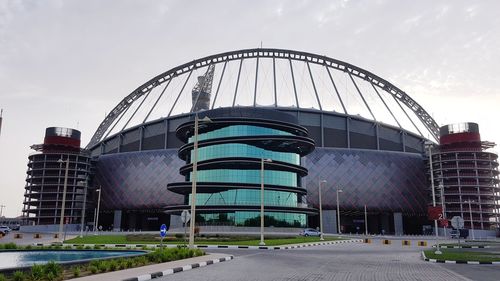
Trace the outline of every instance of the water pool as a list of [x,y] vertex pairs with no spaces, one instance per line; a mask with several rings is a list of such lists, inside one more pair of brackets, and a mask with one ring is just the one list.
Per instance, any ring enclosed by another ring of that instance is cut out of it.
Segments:
[[99,259],[117,257],[127,257],[141,255],[145,253],[144,251],[121,251],[91,250],[31,250],[29,251],[6,251],[0,252],[0,270],[30,266],[34,264],[42,264],[50,261],[54,261],[58,263],[69,263],[85,261],[95,259]]

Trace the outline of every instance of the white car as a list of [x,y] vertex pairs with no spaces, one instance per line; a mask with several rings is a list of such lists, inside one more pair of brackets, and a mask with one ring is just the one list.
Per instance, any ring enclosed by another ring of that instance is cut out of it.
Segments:
[[9,234],[7,233],[11,232],[11,229],[7,226],[0,226],[0,233],[4,235]]

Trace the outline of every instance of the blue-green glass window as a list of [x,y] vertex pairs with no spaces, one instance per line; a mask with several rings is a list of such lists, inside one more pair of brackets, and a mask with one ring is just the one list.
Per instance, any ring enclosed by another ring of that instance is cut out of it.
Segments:
[[[221,158],[230,157],[241,157],[262,158],[285,162],[297,165],[300,165],[300,155],[294,153],[280,152],[273,151],[267,150],[254,146],[246,144],[234,143],[229,143],[227,144],[221,144],[198,148],[198,161]],[[191,160],[194,156],[194,150],[191,150]]]
[[[197,223],[201,225],[215,225],[260,226],[260,212],[238,211],[237,212],[223,213],[197,214]],[[273,226],[278,227],[306,227],[307,223],[307,215],[303,214],[274,212],[264,212],[264,225],[267,227]]]
[[[198,134],[198,141],[209,139],[214,139],[227,137],[242,136],[272,135],[293,135],[292,133],[275,129],[263,127],[254,126],[250,125],[234,125],[204,133]],[[188,141],[190,143],[194,141],[194,137],[190,137]]]
[[[199,170],[197,173],[197,182],[221,182],[238,183],[261,184],[261,170],[249,170],[227,169],[214,169],[212,170]],[[264,170],[264,184],[287,186],[295,187],[298,186],[298,177],[296,173],[284,171]],[[188,181],[191,177],[192,172],[191,171]]]
[[[229,205],[250,205],[257,206],[261,204],[261,190],[243,189],[239,189],[237,190],[230,190],[217,193],[197,193],[196,205],[220,205],[224,206]],[[270,190],[264,190],[264,205],[270,206],[298,207],[297,195],[296,193]],[[189,203],[191,199],[191,195],[189,195]]]

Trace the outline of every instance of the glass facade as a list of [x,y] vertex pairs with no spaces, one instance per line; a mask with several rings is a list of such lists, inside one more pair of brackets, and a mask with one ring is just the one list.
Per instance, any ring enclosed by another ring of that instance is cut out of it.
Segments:
[[[198,134],[198,141],[210,139],[215,139],[220,138],[242,136],[246,136],[269,135],[294,135],[288,132],[270,128],[256,126],[250,125],[234,125],[230,126],[208,132]],[[190,137],[188,141],[190,143],[194,142],[194,137]]]
[[[239,189],[235,190],[230,190],[222,192],[209,194],[205,193],[197,193],[196,206],[210,205],[245,205],[260,206],[261,202],[261,193],[260,189]],[[265,190],[264,195],[264,204],[267,206],[275,206],[298,207],[298,198],[297,193],[280,191]],[[190,204],[191,196],[190,194],[189,199],[188,205]]]
[[[235,211],[237,212],[221,213],[198,214],[196,220],[200,223],[210,225],[225,225],[238,226],[255,227],[260,226],[260,212],[242,211]],[[264,226],[269,227],[293,227],[302,228],[307,226],[307,214],[272,212],[264,212]]]
[[[235,117],[226,109],[218,109],[223,111],[223,117],[232,119],[218,119],[208,111],[204,113],[218,126],[211,126],[211,122],[204,124],[203,131],[198,136],[199,141],[212,140],[197,149],[197,161],[203,161],[203,165],[198,166],[196,180],[200,189],[196,196],[196,206],[203,206],[203,212],[197,214],[196,223],[207,225],[260,226],[261,184],[263,180],[265,187],[264,195],[265,217],[265,226],[288,227],[305,227],[307,223],[307,214],[312,212],[308,206],[304,189],[300,189],[302,170],[297,168],[301,163],[301,157],[305,154],[301,147],[290,146],[290,139],[294,139],[295,133],[303,135],[305,128],[294,128],[294,123],[281,126],[279,122],[272,125],[254,119],[264,117],[259,110],[259,115],[251,109],[240,109],[234,112]],[[182,169],[186,182],[191,182],[193,178],[191,162],[194,157],[193,146],[187,146],[186,164]],[[191,205],[192,197],[188,190],[172,184],[172,190],[182,190],[185,195],[183,207]],[[192,120],[189,124],[183,124],[178,127],[188,131],[181,132],[182,136],[194,132]],[[280,143],[279,138],[273,138],[272,142],[254,136],[289,136]],[[262,158],[272,160],[265,162],[262,175],[260,162]],[[192,135],[187,135],[187,142],[191,143],[195,140]],[[282,119],[294,122],[289,115],[283,115]],[[271,117],[280,112],[273,110],[268,110]],[[270,190],[271,186],[279,186],[278,190]],[[249,118],[244,117],[247,110]],[[265,208],[272,208],[272,212]]]
[[[206,147],[200,147],[198,150],[198,161],[202,161],[206,160],[222,158],[233,157],[238,157],[261,158],[268,159],[290,163],[291,164],[300,165],[300,157],[297,153],[277,152],[267,150],[254,146],[246,144],[236,143],[231,143],[225,144],[214,145]],[[188,163],[190,163],[194,156],[194,152],[192,149],[191,153],[191,157],[188,159]]]
[[[210,170],[197,170],[197,182],[219,182],[230,183],[235,182],[253,184],[261,184],[261,170],[250,170],[228,169],[214,169]],[[297,187],[298,185],[298,177],[296,173],[284,171],[268,170],[264,170],[264,184]],[[188,180],[189,181],[191,179],[192,173],[191,171]]]

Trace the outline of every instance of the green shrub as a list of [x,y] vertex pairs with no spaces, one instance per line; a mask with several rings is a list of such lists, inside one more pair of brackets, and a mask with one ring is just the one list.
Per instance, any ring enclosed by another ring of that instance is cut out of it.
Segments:
[[92,264],[89,268],[89,269],[92,274],[96,274],[98,271],[98,267],[93,265]]
[[61,276],[62,278],[62,273],[63,271],[61,266],[53,261],[49,261],[47,264],[43,265],[43,271],[48,280],[50,274],[54,279],[52,280],[59,279]]
[[72,246],[71,245],[68,245],[64,246],[64,249],[72,249]]
[[100,261],[98,265],[99,272],[103,273],[107,271],[108,271],[109,265],[110,264],[106,261]]
[[113,260],[109,261],[109,271],[115,271],[117,270],[119,266],[117,261],[116,260]]
[[46,276],[46,280],[50,281],[54,281],[58,279],[54,273],[53,272],[49,272]]
[[90,250],[93,248],[90,246],[85,246],[85,250]]
[[174,238],[183,238],[184,236],[184,235],[180,233],[176,233],[174,236],[176,237]]
[[125,260],[126,266],[126,268],[131,268],[135,266],[135,262],[134,259],[130,258]]
[[101,248],[102,247],[98,245],[94,245],[93,249],[94,248],[96,250],[100,250]]
[[6,275],[0,274],[0,281],[7,281],[7,280],[5,276]]
[[94,266],[98,267],[98,266],[100,262],[99,260],[91,260],[89,264],[91,265],[89,266]]
[[29,279],[33,281],[38,281],[43,279],[44,277],[44,266],[39,264],[34,264],[31,269],[31,272],[29,276]]
[[12,279],[15,281],[24,281],[26,278],[25,273],[21,271],[15,271],[13,275],[12,274]]
[[73,266],[73,277],[78,278],[76,277],[80,277],[81,273],[81,271],[79,266],[75,266],[74,268]]
[[4,249],[17,249],[17,245],[14,243],[6,243],[8,244],[4,244]]
[[75,248],[78,250],[83,250],[84,248],[84,246],[83,245],[79,245]]
[[25,250],[31,250],[33,247],[31,245],[27,245],[26,247],[25,245]]

